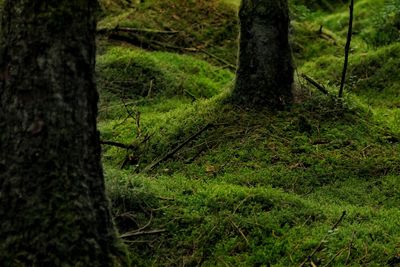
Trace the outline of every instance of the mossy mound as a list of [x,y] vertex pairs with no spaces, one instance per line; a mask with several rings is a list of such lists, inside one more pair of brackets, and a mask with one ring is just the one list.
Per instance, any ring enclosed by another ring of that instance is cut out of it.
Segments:
[[[167,0],[150,0],[143,3],[135,4],[130,8],[126,8],[117,15],[113,14],[108,15],[99,22],[98,29],[113,29],[126,27],[145,30],[150,28],[150,31],[137,33],[121,34],[126,39],[133,40],[139,47],[141,43],[151,49],[184,53],[193,53],[202,58],[207,58],[217,64],[222,65],[227,64],[217,59],[222,59],[232,64],[236,63],[237,40],[238,26],[236,15],[236,8],[230,4],[216,0],[206,1],[195,1],[179,0],[175,1]],[[160,32],[172,32],[170,34]]]
[[204,61],[187,56],[164,52],[160,52],[150,53],[143,50],[128,46],[118,46],[108,48],[98,57],[97,64],[98,82],[102,91],[112,92],[122,97],[128,98],[145,97],[151,98],[158,95],[169,97],[180,95],[185,95],[192,98],[208,98],[219,93],[225,85],[233,80],[233,75],[228,71],[215,67]]
[[296,64],[299,66],[308,61],[312,61],[312,60],[321,56],[321,54],[329,55],[333,55],[339,57],[341,56],[343,52],[342,50],[343,40],[335,35],[334,33],[327,29],[321,28],[321,26],[315,23],[307,21],[296,21],[295,19],[292,23],[292,30],[291,41],[292,49],[295,59]]
[[399,71],[400,67],[400,44],[396,44],[372,51],[367,54],[358,54],[353,57],[351,64],[350,74],[353,78],[354,87],[353,88],[356,92],[364,90],[373,90],[379,92],[389,97],[396,97],[399,95],[388,95],[387,92],[390,91],[400,93],[400,75]]
[[[400,44],[394,44],[392,45],[378,48],[374,51],[354,53],[350,56],[350,60],[348,74],[348,89],[360,96],[372,98],[367,103],[376,103],[389,102],[393,104],[398,103],[397,97],[399,96],[400,88],[400,77],[398,71],[400,67],[398,58],[400,57]],[[320,81],[330,81],[326,83],[336,86],[339,86],[342,69],[343,58],[333,55],[318,57],[311,62],[305,63],[301,70],[306,73],[310,73]]]
[[141,2],[140,0],[132,0],[134,1],[128,0],[99,0],[99,3],[101,8],[104,13],[117,13],[126,8],[130,8],[133,7]]
[[[355,39],[359,39],[368,44],[374,46],[380,46],[394,43],[400,40],[400,2],[396,0],[378,0],[374,1],[368,0],[363,0],[359,1],[356,1],[354,9],[354,31]],[[343,9],[343,11],[324,16],[317,19],[318,23],[325,26],[340,36],[345,37],[347,32],[348,24],[348,18],[349,14],[347,9]]]
[[[117,43],[100,46],[99,66],[101,97],[99,124],[102,139],[132,145],[127,150],[105,144],[102,148],[108,190],[114,209],[115,219],[123,238],[130,247],[135,266],[299,266],[303,262],[320,266],[395,266],[399,264],[399,192],[400,104],[398,67],[399,45],[377,46],[366,39],[377,26],[371,18],[371,10],[377,11],[386,6],[383,0],[361,0],[356,2],[356,21],[351,53],[345,99],[323,96],[317,91],[310,91],[301,79],[297,85],[305,90],[301,99],[288,111],[276,113],[239,108],[226,103],[226,90],[232,85],[233,74],[187,56],[128,47],[116,48]],[[314,4],[323,5],[323,1],[304,2],[309,8],[298,8],[299,16],[293,19],[294,47],[299,72],[307,74],[326,86],[332,95],[336,93],[342,70],[348,15],[347,5],[338,3],[329,15],[327,6],[322,10],[314,10]],[[205,51],[209,52],[216,43],[217,50],[226,45],[212,38],[213,19],[217,30],[222,30],[218,15],[223,4],[200,1],[163,1],[134,4],[118,16],[104,18],[111,28],[124,20],[123,26],[179,32],[196,28],[196,32],[191,32],[187,43],[170,35],[157,39],[156,34],[145,35],[147,39],[193,47],[206,41]],[[139,92],[121,100],[121,91],[132,90],[121,85],[116,94],[108,90],[104,80],[111,81],[115,77],[129,81],[133,72],[142,73],[134,78],[140,79]],[[230,5],[222,19],[235,20],[234,5]],[[154,92],[149,98],[142,85],[152,81]],[[222,59],[234,62],[227,52],[218,54]],[[168,48],[178,53],[194,53],[188,50]],[[207,22],[200,27],[192,17]],[[216,13],[210,12],[214,3]],[[344,210],[347,214],[339,221]],[[308,258],[319,245],[317,252]],[[239,1],[225,0],[232,4]]]
[[[193,104],[179,105],[157,117],[143,116],[142,127],[148,129],[160,129],[162,134],[156,133],[148,143],[151,150],[141,151],[152,156],[141,155],[147,164],[129,167],[125,170],[117,170],[118,160],[109,158],[111,151],[105,151],[108,183],[119,224],[132,248],[137,266],[158,265],[162,266],[191,265],[216,266],[224,262],[233,265],[251,266],[260,264],[289,266],[300,265],[326,235],[327,241],[323,250],[313,257],[314,262],[325,264],[353,239],[354,249],[348,258],[350,262],[360,264],[366,263],[373,264],[387,262],[396,257],[396,239],[390,239],[399,230],[398,225],[391,219],[400,200],[395,196],[399,189],[396,174],[399,170],[398,135],[374,122],[369,111],[349,100],[344,103],[339,102],[332,98],[314,96],[289,112],[275,114],[250,110],[238,110],[224,103],[223,96]],[[209,122],[214,125],[157,166],[143,173],[146,166],[175,148]],[[369,233],[374,236],[373,246],[369,246],[369,254],[365,255],[363,241]],[[338,230],[329,233],[329,229],[335,224],[344,209],[347,215]],[[336,264],[345,264],[347,255],[335,259]],[[142,229],[143,233],[135,232],[128,234],[135,229]],[[373,186],[369,194],[362,193]],[[157,244],[157,249],[152,249],[152,244]],[[140,174],[132,175],[135,170]],[[387,233],[379,239],[381,233]]]
[[[151,202],[143,204],[141,212],[132,213],[134,219],[142,223],[151,222],[146,231],[155,233],[141,237],[141,244],[137,244],[138,239],[134,236],[126,237],[127,243],[131,242],[135,266],[147,266],[151,265],[162,266],[219,266],[223,261],[233,265],[241,265],[251,266],[264,263],[276,263],[279,256],[286,253],[286,249],[290,241],[282,237],[288,234],[290,228],[295,229],[291,226],[303,224],[311,215],[310,226],[319,219],[323,218],[318,209],[311,204],[298,198],[285,193],[280,190],[271,188],[246,188],[229,184],[196,182],[182,176],[176,177],[162,176],[157,178],[158,183],[146,182],[143,177],[135,179],[136,187],[136,192],[146,189],[154,194],[152,198],[160,204],[156,205]],[[148,246],[153,243],[159,245],[156,256]],[[147,212],[153,214],[140,221],[140,216]],[[114,175],[120,176],[125,174],[116,172],[108,176],[109,180]],[[130,222],[130,225],[138,228],[142,226]],[[175,208],[162,208],[163,205],[171,205]],[[125,215],[119,214],[119,219]]]
[[292,0],[291,2],[296,5],[303,5],[313,10],[320,10],[320,9],[332,11],[335,10],[336,7],[346,4],[346,1],[340,0],[310,0]]

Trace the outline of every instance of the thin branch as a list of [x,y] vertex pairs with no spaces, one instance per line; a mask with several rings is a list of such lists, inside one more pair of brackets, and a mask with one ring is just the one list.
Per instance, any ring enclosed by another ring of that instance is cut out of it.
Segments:
[[334,226],[332,226],[331,231],[334,231],[339,225],[342,221],[343,219],[346,215],[346,211],[343,211],[341,216]]
[[203,53],[221,62],[222,63],[223,63],[228,67],[233,70],[236,71],[236,66],[230,63],[224,59],[213,54],[209,52],[204,49],[198,49],[198,51]]
[[168,159],[178,152],[180,150],[187,144],[191,141],[196,138],[205,131],[210,128],[214,126],[213,124],[208,124],[205,126],[197,132],[188,138],[181,144],[169,152],[164,156],[158,160],[146,167],[143,171],[144,173],[152,169],[158,165],[162,162]]
[[183,92],[187,94],[192,100],[192,102],[196,101],[197,99],[195,95],[189,91],[185,89]]
[[347,250],[347,247],[346,247],[342,249],[333,256],[323,267],[326,267],[331,266],[331,263],[345,251]]
[[[152,221],[153,217],[152,213],[150,213],[150,218],[148,222],[142,227],[139,228],[139,229],[125,233],[120,236],[121,238],[128,237],[132,236],[139,232],[141,232],[148,227],[149,227]],[[119,216],[130,218],[128,219],[132,219],[130,214],[128,212],[128,215],[124,214],[123,214]]]
[[238,226],[238,225],[234,223],[232,219],[229,219],[232,225],[237,229],[240,234],[244,239],[247,245],[249,245],[249,241],[242,231]]
[[143,231],[138,231],[126,233],[121,235],[120,238],[125,238],[135,236],[146,235],[150,235],[160,233],[166,232],[168,230],[164,229],[153,229],[155,230]]
[[345,57],[342,75],[341,83],[338,97],[341,98],[343,97],[343,92],[345,84],[346,78],[347,69],[348,65],[348,61],[350,49],[351,42],[353,31],[353,27],[354,7],[354,0],[351,0],[349,9],[350,9],[349,27],[348,30],[347,40],[345,48]]
[[[151,40],[142,35],[140,31],[134,31],[130,28],[116,28],[108,30],[104,29],[98,31],[99,34],[107,34],[109,39],[127,42],[140,47],[150,49],[157,50],[168,49],[181,52],[197,52],[203,53],[212,58],[222,63],[228,68],[235,71],[237,67],[224,59],[213,54],[209,52],[204,49],[194,48],[189,48],[181,47],[155,40]],[[147,31],[153,33],[174,33],[172,32]]]
[[350,258],[351,252],[353,245],[353,244],[356,234],[355,230],[352,234],[352,238],[349,244],[348,249],[348,254],[345,261],[345,264],[346,266]]
[[[310,255],[308,255],[306,259],[301,263],[299,267],[303,267],[308,261],[310,261],[313,256],[321,249],[324,242],[327,237],[328,237],[329,233],[328,231],[328,234],[326,234],[315,249],[314,249]],[[335,230],[339,225],[342,221],[346,214],[346,211],[343,211],[341,216],[333,226],[332,225],[331,231]]]
[[320,25],[320,27],[318,31],[319,36],[324,39],[328,41],[332,41],[335,46],[337,44],[336,41],[335,37],[328,33],[329,32],[324,32],[323,29],[323,25]]
[[111,32],[119,31],[119,32],[138,33],[144,33],[163,34],[177,34],[180,32],[178,31],[171,31],[152,29],[140,28],[120,27],[117,26],[117,27],[111,29],[109,28],[105,28],[97,30],[97,33],[100,34],[105,34]]
[[301,74],[302,79],[303,78],[317,89],[323,93],[323,94],[328,95],[329,95],[329,93],[324,86],[320,84],[316,81],[310,77],[305,74]]

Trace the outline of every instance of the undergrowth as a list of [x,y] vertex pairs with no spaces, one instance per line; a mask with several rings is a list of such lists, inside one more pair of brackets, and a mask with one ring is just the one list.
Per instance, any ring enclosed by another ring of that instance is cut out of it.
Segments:
[[122,8],[118,14],[111,13],[105,16],[98,24],[98,29],[114,29],[117,27],[128,27],[142,29],[148,29],[158,31],[171,31],[171,34],[164,34],[150,31],[145,34],[128,36],[128,39],[135,42],[139,46],[150,46],[149,48],[155,47],[159,50],[183,53],[190,53],[201,58],[205,58],[216,64],[222,65],[231,64],[235,64],[236,60],[237,37],[238,27],[236,16],[236,8],[232,3],[215,0],[201,1],[173,0],[149,0],[142,3],[135,4],[128,8]]
[[[237,110],[217,99],[195,104],[200,108],[173,110],[167,116],[169,120],[160,120],[157,128],[164,129],[163,137],[150,140],[149,146],[157,149],[150,152],[155,159],[161,157],[206,124],[211,122],[215,125],[158,166],[144,173],[146,166],[152,162],[151,158],[138,170],[136,165],[120,171],[116,160],[107,161],[107,179],[119,226],[128,233],[146,226],[141,232],[156,231],[154,235],[137,232],[125,238],[135,254],[139,251],[145,254],[136,254],[137,265],[144,266],[154,265],[177,266],[192,265],[215,266],[225,265],[240,266],[274,265],[285,266],[300,264],[323,238],[342,212],[347,210],[347,217],[338,230],[330,233],[324,251],[312,258],[315,263],[325,264],[337,253],[348,246],[352,238],[354,243],[349,259],[352,263],[365,264],[381,263],[395,258],[398,252],[396,235],[400,226],[393,216],[397,213],[399,187],[396,174],[399,170],[398,136],[370,119],[371,114],[362,107],[345,105],[333,99],[323,97],[311,100],[296,107],[290,112],[274,114],[249,110]],[[346,260],[347,251],[334,262],[342,265]],[[365,246],[369,246],[373,239],[373,245],[365,255]]]
[[190,97],[194,100],[200,98],[208,98],[220,92],[224,86],[233,79],[233,73],[211,65],[204,61],[188,56],[181,56],[173,53],[161,52],[157,52],[149,53],[126,44],[125,46],[113,46],[108,48],[98,57],[97,64],[97,70],[99,78],[99,83],[101,87],[105,87],[108,92],[112,92],[122,97],[128,98],[143,97],[151,98],[157,96],[171,97],[181,95],[185,95]]
[[274,113],[264,110],[241,109],[224,101],[233,83],[234,74],[226,63],[235,64],[238,1],[173,1],[163,0],[121,4],[111,1],[99,28],[133,27],[178,32],[175,37],[149,34],[142,41],[166,42],[170,47],[158,49],[130,45],[122,42],[100,38],[97,73],[101,97],[99,123],[102,140],[128,145],[128,149],[103,144],[103,159],[108,193],[111,199],[116,223],[123,238],[131,252],[134,266],[298,266],[306,260],[306,266],[396,266],[400,263],[400,189],[399,176],[400,112],[398,61],[400,49],[395,32],[385,31],[390,35],[380,36],[383,28],[398,29],[396,18],[398,10],[395,1],[357,0],[355,32],[351,53],[345,99],[340,100],[335,97],[340,79],[347,28],[348,7],[336,1],[292,1],[292,44],[298,74],[307,74],[326,87],[331,96],[325,96],[311,88],[297,75],[297,89],[302,91],[298,100],[290,110]]

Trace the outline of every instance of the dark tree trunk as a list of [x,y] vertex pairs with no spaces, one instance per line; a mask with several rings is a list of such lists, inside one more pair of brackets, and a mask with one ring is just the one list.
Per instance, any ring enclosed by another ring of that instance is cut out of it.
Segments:
[[240,34],[239,60],[235,87],[233,91],[232,100],[236,103],[249,106],[267,107],[271,109],[281,109],[290,104],[293,98],[292,94],[293,72],[291,51],[288,38],[289,16],[287,0],[242,0],[239,15],[241,27]]
[[117,252],[116,235],[112,222],[106,197],[100,155],[99,135],[96,129],[97,102],[98,98],[94,81],[95,47],[95,12],[97,5],[96,0],[6,0],[3,11],[0,53],[0,266],[113,266]]

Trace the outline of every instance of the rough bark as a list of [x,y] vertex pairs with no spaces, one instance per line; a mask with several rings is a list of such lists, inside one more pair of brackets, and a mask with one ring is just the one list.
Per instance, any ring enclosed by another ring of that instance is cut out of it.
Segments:
[[115,263],[116,247],[116,235],[112,222],[106,197],[100,155],[99,135],[96,129],[97,103],[98,97],[94,81],[95,47],[95,12],[97,5],[96,0],[7,0],[4,5],[0,41],[0,228],[0,266],[111,266]]
[[242,0],[239,15],[241,27],[240,34],[240,39],[239,58],[235,88],[233,89],[232,100],[236,103],[251,106],[256,106],[267,107],[274,110],[283,108],[291,103],[293,98],[292,94],[293,72],[292,59],[288,36],[289,22],[289,13],[287,0]]

